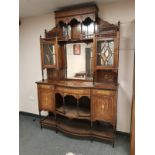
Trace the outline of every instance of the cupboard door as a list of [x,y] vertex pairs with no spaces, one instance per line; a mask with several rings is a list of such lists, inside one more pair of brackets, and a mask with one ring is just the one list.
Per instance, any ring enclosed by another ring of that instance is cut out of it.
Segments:
[[40,112],[42,110],[53,112],[55,108],[54,99],[54,92],[53,87],[44,85],[39,85],[38,88],[38,94],[39,104],[39,108]]
[[109,122],[113,124],[113,125],[115,124],[116,114],[116,94],[115,92],[100,90],[98,91],[94,90],[94,92],[92,94],[92,115],[93,113],[92,117],[93,121],[97,120],[102,121]]
[[105,39],[101,38],[96,38],[95,44],[96,42],[95,51],[96,49],[95,59],[95,68],[98,69],[117,69],[118,67],[118,42],[117,38],[109,38]]
[[47,41],[47,40],[42,39],[40,40],[41,48],[41,54],[42,64],[42,68],[57,68],[58,50],[58,46],[56,40]]

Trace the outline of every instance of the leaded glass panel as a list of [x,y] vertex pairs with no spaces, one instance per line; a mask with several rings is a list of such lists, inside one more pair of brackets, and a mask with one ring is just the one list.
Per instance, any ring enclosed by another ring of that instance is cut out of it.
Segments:
[[112,66],[114,62],[114,41],[112,40],[101,40],[97,41],[97,65],[102,66]]

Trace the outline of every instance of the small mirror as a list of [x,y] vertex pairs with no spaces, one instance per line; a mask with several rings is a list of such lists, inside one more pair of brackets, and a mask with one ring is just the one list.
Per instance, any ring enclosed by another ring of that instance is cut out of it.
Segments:
[[72,43],[70,44],[66,44],[66,67],[67,65],[66,72],[66,78],[71,79],[79,79],[88,80],[92,80],[93,76],[92,69],[93,65],[92,58],[92,43],[87,44],[85,43]]

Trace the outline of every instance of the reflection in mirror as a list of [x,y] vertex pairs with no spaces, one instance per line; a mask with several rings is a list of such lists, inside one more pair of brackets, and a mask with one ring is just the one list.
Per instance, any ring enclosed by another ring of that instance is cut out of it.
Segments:
[[92,68],[93,64],[92,59],[92,45],[90,42],[89,44],[83,43],[74,43],[72,44],[66,44],[66,53],[67,65],[66,78],[71,79],[79,79],[88,80],[92,80],[93,74]]
[[44,65],[54,65],[55,63],[55,52],[54,45],[52,44],[43,44],[43,49],[44,53],[43,51],[44,55]]
[[111,66],[113,65],[114,53],[114,41],[112,40],[100,40],[98,41],[97,42],[97,65],[102,66]]

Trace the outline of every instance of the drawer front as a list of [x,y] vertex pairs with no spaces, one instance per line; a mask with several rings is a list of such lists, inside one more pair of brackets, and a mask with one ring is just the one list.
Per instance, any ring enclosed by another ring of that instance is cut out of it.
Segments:
[[40,85],[42,86],[38,86],[38,98],[39,106],[39,110],[43,110],[53,112],[55,108],[54,99],[54,87],[52,87],[48,85]]
[[91,95],[115,95],[116,93],[116,91],[105,90],[101,90],[93,89],[91,93],[93,94]]
[[115,123],[116,117],[116,92],[107,91],[102,90],[96,91],[96,96],[95,93],[92,95],[92,118],[93,120],[97,120],[109,122],[113,124]]
[[49,89],[54,90],[54,86],[52,85],[48,85],[40,84],[39,83],[38,88],[47,89]]
[[71,95],[75,95],[73,94],[77,95],[81,95],[90,96],[90,89],[78,89],[80,88],[76,89],[72,88],[60,87],[56,87],[56,92],[65,93],[63,94]]

